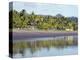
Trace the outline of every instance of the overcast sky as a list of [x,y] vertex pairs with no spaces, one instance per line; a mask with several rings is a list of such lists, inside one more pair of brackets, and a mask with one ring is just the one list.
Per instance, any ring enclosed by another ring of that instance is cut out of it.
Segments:
[[47,15],[51,15],[55,16],[57,14],[61,14],[65,16],[71,17],[72,16],[78,17],[78,7],[75,5],[60,5],[56,4],[44,3],[37,3],[23,2],[13,2],[13,9],[17,10],[18,11],[22,11],[20,10],[25,9],[28,13],[32,13],[30,12],[34,11],[36,15],[37,14]]

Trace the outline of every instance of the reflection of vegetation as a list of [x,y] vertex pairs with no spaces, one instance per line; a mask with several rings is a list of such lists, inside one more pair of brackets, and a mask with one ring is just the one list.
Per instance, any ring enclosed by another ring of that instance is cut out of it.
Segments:
[[23,50],[27,48],[30,48],[31,49],[31,53],[32,53],[37,50],[41,48],[48,48],[49,49],[51,47],[59,48],[63,48],[69,46],[77,45],[77,40],[40,40],[42,41],[38,40],[40,41],[29,41],[23,42],[25,41],[21,42],[15,42],[13,45],[13,53],[14,53],[18,52],[23,53]]
[[78,18],[76,17],[67,17],[60,15],[62,14],[57,14],[56,16],[44,15],[36,15],[33,11],[31,14],[27,13],[25,9],[23,9],[23,10],[19,12],[15,10],[11,11],[9,11],[9,14],[10,18],[9,16],[10,22],[9,23],[10,25],[9,25],[11,29],[11,24],[12,26],[13,24],[13,28],[17,28],[22,29],[20,28],[24,29],[25,28],[30,29],[28,28],[33,29],[37,29],[41,30],[39,29],[43,30],[41,29],[47,30],[51,30],[49,29],[56,30],[77,30],[78,28],[78,22],[77,24]]

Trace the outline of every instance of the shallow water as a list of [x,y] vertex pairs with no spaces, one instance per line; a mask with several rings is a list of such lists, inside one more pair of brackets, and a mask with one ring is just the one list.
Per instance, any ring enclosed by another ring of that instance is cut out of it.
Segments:
[[51,37],[37,38],[29,40],[25,39],[27,40],[19,40],[21,41],[18,40],[13,43],[13,58],[19,58],[32,57],[36,57],[51,56],[56,56],[69,55],[73,55],[78,54],[78,38],[75,34],[75,36],[65,36],[55,37]]

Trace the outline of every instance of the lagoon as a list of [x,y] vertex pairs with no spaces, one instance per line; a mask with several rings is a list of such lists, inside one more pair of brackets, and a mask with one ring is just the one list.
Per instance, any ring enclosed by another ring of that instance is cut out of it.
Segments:
[[60,36],[56,37],[58,36],[54,37],[44,37],[40,38],[42,37],[38,38],[34,38],[21,40],[13,40],[13,58],[22,58],[23,57],[24,58],[29,57],[27,58],[32,57],[36,57],[51,56],[55,56],[70,55],[74,55],[78,54],[78,36],[76,35],[71,35],[69,36]]

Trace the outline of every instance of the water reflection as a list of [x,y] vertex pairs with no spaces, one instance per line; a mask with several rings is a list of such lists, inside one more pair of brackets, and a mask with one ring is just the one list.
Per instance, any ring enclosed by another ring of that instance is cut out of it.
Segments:
[[78,51],[77,47],[78,43],[78,37],[76,36],[61,36],[59,37],[55,37],[48,39],[50,38],[46,39],[42,38],[43,39],[39,38],[41,39],[26,40],[19,40],[21,41],[17,40],[19,41],[13,43],[13,56],[14,58],[23,57],[31,57],[44,56],[50,56],[61,55],[65,55],[69,54],[67,55],[72,54],[77,54],[77,49]]

